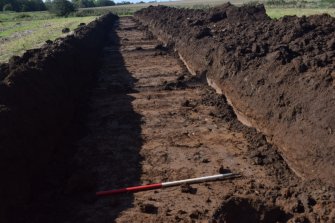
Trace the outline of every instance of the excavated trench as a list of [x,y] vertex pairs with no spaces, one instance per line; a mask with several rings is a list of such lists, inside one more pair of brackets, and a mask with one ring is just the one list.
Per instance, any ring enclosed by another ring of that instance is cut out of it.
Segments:
[[[249,48],[235,50],[233,42],[225,41],[213,42],[213,37],[232,38],[221,33],[239,33],[242,39],[247,32],[241,32],[249,26],[250,16],[265,27],[273,25],[263,12],[261,7],[238,9],[230,5],[208,11],[175,9],[164,7],[150,7],[137,13],[135,17],[123,17],[118,20],[114,15],[108,15],[81,29],[76,34],[42,49],[26,53],[22,58],[13,58],[9,64],[1,65],[0,76],[4,77],[0,90],[0,100],[1,138],[6,140],[0,142],[1,154],[1,177],[7,180],[0,187],[0,194],[3,198],[0,207],[0,222],[203,222],[333,222],[335,218],[335,198],[334,189],[325,183],[324,178],[314,179],[314,174],[302,179],[292,172],[283,157],[292,162],[270,130],[264,132],[262,117],[264,104],[258,103],[272,96],[271,91],[278,91],[275,85],[267,90],[268,96],[253,94],[263,90],[254,87],[253,79],[247,75],[242,75],[233,67],[252,73],[256,65],[262,70],[262,46],[256,44],[254,55],[249,55]],[[241,173],[241,178],[121,195],[113,197],[98,198],[94,195],[96,191],[135,185],[183,179],[229,172]],[[326,36],[319,47],[320,52],[333,29],[332,18],[326,16],[306,19],[316,21],[323,20],[328,29],[318,28]],[[233,63],[224,56],[228,54],[225,50],[238,54],[239,62]],[[254,106],[245,99],[245,95],[256,101],[260,114],[254,115]],[[320,71],[328,70],[333,57],[329,54]],[[256,33],[248,35],[250,44],[262,35],[258,28]],[[259,86],[267,86],[267,79],[256,75]],[[290,62],[280,63],[280,70],[291,66]],[[332,107],[330,98],[325,98],[330,112]],[[300,19],[288,18],[296,23],[300,25]],[[285,60],[285,49],[279,56]],[[217,94],[207,83],[223,94]],[[264,54],[273,58],[273,51]],[[213,33],[213,27],[220,31]],[[293,81],[288,74],[282,74]]]

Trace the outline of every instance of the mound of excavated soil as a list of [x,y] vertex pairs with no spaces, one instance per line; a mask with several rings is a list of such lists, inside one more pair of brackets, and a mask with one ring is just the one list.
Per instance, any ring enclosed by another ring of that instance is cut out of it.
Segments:
[[12,57],[8,64],[0,64],[0,169],[0,195],[1,199],[0,206],[0,222],[7,222],[11,215],[17,215],[33,193],[32,188],[34,184],[38,184],[38,177],[50,160],[50,157],[73,116],[78,102],[83,96],[83,92],[93,78],[93,74],[98,64],[98,57],[107,39],[108,29],[118,17],[112,14],[108,14],[91,23],[86,26],[78,28],[73,34],[65,38],[59,38],[53,43],[45,44],[41,49],[29,50],[21,57]]
[[219,92],[225,95],[237,114],[240,121],[247,125],[254,127],[266,135],[268,140],[278,146],[284,157],[292,169],[300,176],[309,180],[320,179],[325,183],[335,186],[335,134],[335,73],[334,69],[335,59],[335,19],[327,15],[322,15],[306,17],[287,17],[277,20],[272,20],[267,17],[263,6],[247,7],[238,8],[229,4],[208,11],[170,8],[164,6],[147,8],[136,13],[136,17],[164,42],[175,46],[190,71],[197,75],[206,75],[209,84]]

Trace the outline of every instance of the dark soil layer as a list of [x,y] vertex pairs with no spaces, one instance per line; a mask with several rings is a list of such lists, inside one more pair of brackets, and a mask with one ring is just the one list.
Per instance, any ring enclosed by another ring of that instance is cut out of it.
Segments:
[[206,75],[208,83],[220,93],[224,94],[234,109],[240,121],[249,126],[254,127],[266,135],[268,140],[279,147],[280,151],[292,170],[299,176],[306,180],[320,180],[325,184],[335,186],[334,162],[335,158],[335,138],[334,134],[335,126],[335,73],[334,69],[335,59],[335,19],[327,15],[304,17],[287,17],[277,20],[272,20],[266,16],[264,6],[246,7],[240,8],[226,4],[208,11],[169,8],[161,6],[144,9],[136,13],[136,18],[149,27],[153,34],[165,43],[175,47],[182,59],[194,75]]
[[40,49],[27,51],[22,57],[14,57],[10,59],[9,63],[0,65],[0,146],[0,195],[1,199],[0,208],[0,222],[12,222],[12,216],[19,215],[25,203],[29,201],[33,193],[32,187],[37,184],[45,166],[49,162],[54,150],[60,143],[63,134],[72,119],[79,101],[83,98],[85,90],[89,85],[97,68],[99,55],[107,40],[107,35],[114,21],[118,19],[116,15],[108,14],[85,26],[78,28],[73,34],[46,44]]

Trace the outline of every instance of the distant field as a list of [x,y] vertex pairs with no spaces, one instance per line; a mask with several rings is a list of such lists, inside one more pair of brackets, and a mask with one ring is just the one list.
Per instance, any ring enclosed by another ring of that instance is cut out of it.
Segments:
[[[233,4],[241,6],[241,5],[250,3],[251,2],[257,2],[250,0],[211,0],[206,1],[196,0],[185,0],[181,1],[161,2],[157,3],[135,4],[129,5],[115,6],[92,8],[81,9],[77,12],[77,16],[98,15],[103,14],[107,12],[112,12],[121,16],[131,15],[138,10],[147,7],[151,5],[155,6],[160,5],[164,5],[176,7],[182,7],[196,9],[205,9],[228,2],[230,2]],[[277,6],[272,6],[266,5],[267,12],[270,17],[274,18],[278,18],[282,17],[286,15],[296,15],[300,16],[305,15],[307,16],[317,14],[327,13],[335,17],[335,8],[316,8],[318,7],[310,8],[291,7]],[[311,2],[315,4],[316,1],[305,1],[307,2]],[[260,0],[259,3],[266,2],[261,0]]]
[[282,17],[286,15],[292,15],[303,16],[303,15],[307,16],[311,15],[327,13],[334,17],[335,17],[335,9],[331,9],[313,8],[273,8],[267,7],[266,10],[268,15],[272,18],[278,18]]
[[41,11],[43,12],[18,12],[20,13],[14,12],[0,12],[0,26],[3,22],[14,21],[26,21],[35,20],[48,19],[55,18],[55,15],[52,14],[46,11]]
[[[67,27],[71,30],[77,28],[80,23],[87,23],[95,19],[97,17],[86,17],[56,18],[52,15],[46,12],[36,12],[34,13],[0,13],[0,58],[0,62],[4,62],[14,55],[20,55],[28,49],[40,47],[47,40],[53,40],[63,35],[61,31],[63,28]],[[30,17],[24,16],[30,14]]]
[[[228,2],[228,0],[210,0],[206,1],[198,0],[182,0],[184,1],[165,2],[146,4],[137,4],[96,8],[80,9],[68,18],[58,18],[47,12],[15,13],[0,13],[0,62],[6,62],[12,55],[21,55],[25,50],[40,47],[47,40],[53,40],[63,35],[61,31],[63,28],[67,27],[71,29],[77,28],[79,23],[87,23],[93,20],[98,16],[108,12],[112,12],[121,16],[132,15],[134,12],[150,5],[165,5],[177,7],[184,7],[196,9],[204,9]],[[335,9],[317,8],[289,8],[268,6],[266,7],[268,15],[273,18],[279,18],[288,15],[296,15],[300,16],[327,13],[335,17]],[[230,0],[231,3],[238,5],[242,5],[251,1],[247,0]]]
[[143,8],[147,7],[151,5],[153,6],[162,5],[177,7],[180,7],[196,9],[204,9],[229,2],[236,5],[244,5],[242,4],[252,1],[250,0],[210,0],[206,1],[198,0],[185,0],[181,1],[172,1],[152,3],[136,4],[127,5],[113,6],[106,7],[90,8],[80,9],[78,13],[80,15],[98,15],[102,14],[106,12],[112,12],[114,13],[122,16],[127,15],[131,15],[135,12]]

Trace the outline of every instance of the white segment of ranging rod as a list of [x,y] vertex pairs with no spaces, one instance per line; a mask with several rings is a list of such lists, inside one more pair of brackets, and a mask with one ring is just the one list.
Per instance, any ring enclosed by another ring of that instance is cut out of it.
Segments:
[[227,177],[237,175],[232,173],[228,173],[226,174],[220,174],[211,176],[207,176],[196,178],[182,180],[167,182],[162,183],[162,187],[170,187],[179,185],[184,184],[192,184],[204,182],[209,181],[213,181],[226,178]]

